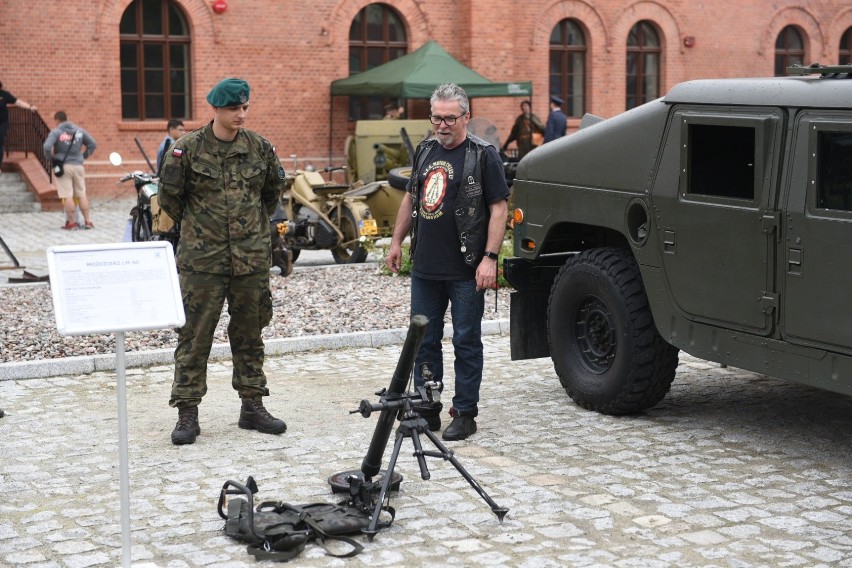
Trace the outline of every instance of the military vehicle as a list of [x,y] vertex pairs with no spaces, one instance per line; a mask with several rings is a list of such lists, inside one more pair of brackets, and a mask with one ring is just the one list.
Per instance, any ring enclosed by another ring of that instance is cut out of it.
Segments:
[[432,126],[428,119],[403,119],[401,120],[362,120],[357,122],[354,135],[347,137],[344,150],[351,182],[361,181],[367,183],[389,179],[391,171],[397,168],[409,166],[411,158],[409,144],[404,139],[400,131],[405,130],[413,148],[426,137],[431,135]]
[[630,414],[650,408],[663,399],[675,378],[679,349],[700,358],[848,395],[852,394],[852,180],[852,66],[791,68],[799,77],[699,80],[678,84],[663,97],[533,150],[519,163],[514,184],[514,257],[504,260],[505,275],[516,291],[511,294],[510,327],[513,360],[550,356],[562,386],[577,405],[606,414]]

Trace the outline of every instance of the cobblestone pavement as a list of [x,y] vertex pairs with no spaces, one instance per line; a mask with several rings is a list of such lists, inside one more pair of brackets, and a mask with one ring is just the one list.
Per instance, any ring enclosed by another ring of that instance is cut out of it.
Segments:
[[[404,443],[398,470],[406,478],[390,503],[397,508],[396,522],[371,542],[359,535],[366,549],[352,560],[334,559],[312,544],[291,564],[299,566],[456,566],[779,567],[851,567],[852,555],[852,399],[730,368],[722,368],[684,355],[671,394],[657,407],[637,417],[607,417],[570,404],[547,359],[511,363],[507,336],[488,336],[478,432],[467,441],[447,443],[461,463],[497,503],[510,509],[503,525],[449,462],[430,458],[431,480],[421,480],[409,440]],[[195,445],[176,447],[169,440],[177,413],[166,405],[172,374],[170,365],[127,370],[133,566],[258,566],[241,545],[224,536],[215,508],[218,491],[227,479],[243,482],[249,474],[258,479],[261,499],[292,502],[335,501],[325,480],[332,474],[360,467],[376,422],[350,413],[362,398],[376,399],[374,392],[389,385],[401,345],[333,351],[307,351],[269,359],[266,366],[272,392],[266,406],[289,423],[287,434],[271,436],[237,428],[238,400],[230,386],[231,367],[225,362],[210,363],[210,390],[200,409],[202,433]],[[120,565],[121,541],[115,375],[107,371],[95,374],[0,382],[0,400],[7,416],[0,420],[0,566],[75,567]]]

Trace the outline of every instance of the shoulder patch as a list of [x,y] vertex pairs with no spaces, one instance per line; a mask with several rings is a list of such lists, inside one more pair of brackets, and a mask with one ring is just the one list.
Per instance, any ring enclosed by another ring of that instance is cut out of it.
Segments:
[[286,179],[286,175],[285,171],[283,167],[279,165],[278,170],[278,175],[279,179],[283,180]]
[[172,152],[172,155],[176,157],[181,157],[183,153],[183,150],[180,148],[174,148]]

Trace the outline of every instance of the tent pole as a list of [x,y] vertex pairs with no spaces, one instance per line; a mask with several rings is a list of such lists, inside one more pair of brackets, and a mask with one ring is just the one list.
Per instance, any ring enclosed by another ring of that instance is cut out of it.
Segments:
[[[333,95],[330,86],[329,97],[329,117],[328,122],[329,126],[328,147],[328,167],[331,168],[332,166],[332,149],[333,127]],[[348,178],[348,172],[347,174],[347,180]]]

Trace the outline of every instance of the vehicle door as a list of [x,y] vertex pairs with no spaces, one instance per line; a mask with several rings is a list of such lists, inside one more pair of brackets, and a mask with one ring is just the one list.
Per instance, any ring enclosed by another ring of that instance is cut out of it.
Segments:
[[784,248],[782,334],[787,341],[844,352],[852,352],[852,266],[852,111],[810,111],[801,113],[796,120],[794,134],[795,147],[784,216]]
[[751,109],[683,106],[674,109],[653,190],[653,203],[657,218],[662,261],[669,293],[686,317],[694,321],[766,335],[772,332],[774,310],[778,300],[773,279],[779,218],[774,204],[777,184],[776,168],[783,131],[783,115],[777,108]]

